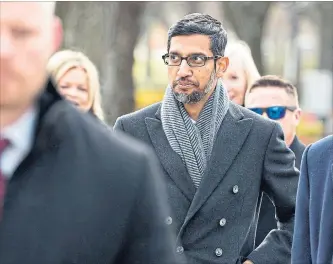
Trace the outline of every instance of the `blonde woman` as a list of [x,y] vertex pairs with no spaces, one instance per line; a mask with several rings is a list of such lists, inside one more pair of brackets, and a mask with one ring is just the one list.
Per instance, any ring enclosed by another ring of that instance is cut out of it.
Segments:
[[225,57],[229,57],[229,65],[226,71],[223,75],[223,82],[228,91],[229,97],[233,102],[240,105],[244,106],[244,100],[246,92],[251,85],[254,81],[260,78],[260,75],[258,71],[254,61],[252,57],[251,51],[249,47],[245,42],[241,41],[237,41],[227,45],[225,53]]
[[50,59],[47,66],[48,71],[54,79],[60,94],[75,105],[81,110],[85,112],[90,112],[102,121],[104,119],[101,104],[100,85],[98,72],[94,64],[83,53],[70,50],[63,50],[54,54]]

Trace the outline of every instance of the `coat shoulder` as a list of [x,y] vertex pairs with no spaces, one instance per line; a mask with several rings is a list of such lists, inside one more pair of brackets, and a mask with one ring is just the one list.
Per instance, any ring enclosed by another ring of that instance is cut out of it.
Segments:
[[92,155],[92,159],[101,159],[107,164],[113,163],[119,161],[123,162],[140,163],[142,162],[142,157],[150,151],[144,144],[126,135],[120,134],[115,134],[113,130],[92,116],[80,113],[73,109],[72,109],[65,121],[67,122],[70,127],[75,127],[75,131],[67,131],[73,135],[69,135],[77,140],[72,140],[72,144],[84,144],[86,150],[97,155]]
[[308,177],[310,182],[313,182],[313,185],[322,186],[318,188],[324,188],[326,180],[330,177],[332,177],[333,173],[333,136],[328,136],[318,141],[307,146],[307,147],[302,158],[302,170]]
[[147,118],[145,117],[149,117],[153,118],[160,107],[161,106],[161,102],[157,102],[159,103],[156,103],[141,109],[136,111],[122,116],[117,119],[124,121],[135,120],[141,120]]
[[333,159],[333,135],[330,135],[308,146],[308,150],[307,157],[309,162],[324,161],[331,162]]
[[117,119],[114,127],[115,131],[120,129],[125,131],[130,134],[136,133],[140,130],[146,127],[145,124],[145,119],[148,118],[156,118],[156,115],[160,109],[161,103],[159,102],[134,112],[122,116]]
[[265,131],[267,129],[271,131],[276,126],[277,122],[274,121],[263,117],[244,107],[231,102],[230,105],[230,110],[233,112],[237,112],[241,114],[239,115],[242,115],[244,119],[252,119],[255,127],[260,128],[260,129]]

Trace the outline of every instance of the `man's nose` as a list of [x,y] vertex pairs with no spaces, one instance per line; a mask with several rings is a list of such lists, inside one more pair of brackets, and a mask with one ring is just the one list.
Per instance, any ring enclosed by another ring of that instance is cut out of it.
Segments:
[[184,58],[179,66],[178,72],[177,73],[178,77],[185,77],[190,76],[192,75],[192,71],[191,67],[190,67],[185,59]]

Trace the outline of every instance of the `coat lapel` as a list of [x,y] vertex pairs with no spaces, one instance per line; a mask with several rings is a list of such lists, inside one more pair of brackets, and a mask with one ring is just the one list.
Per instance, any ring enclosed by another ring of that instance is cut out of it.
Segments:
[[253,120],[252,118],[245,119],[242,113],[235,105],[231,104],[229,110],[222,123],[215,141],[210,161],[209,161],[201,183],[196,193],[186,218],[183,226],[185,226],[187,223],[203,205],[222,180],[237,155],[241,149],[245,141],[252,126]]
[[166,171],[175,183],[178,188],[182,191],[189,201],[192,201],[196,191],[194,184],[188,173],[186,168],[182,161],[180,156],[172,149],[165,135],[160,118],[160,107],[156,114],[156,118],[147,118],[145,119],[148,132],[154,147],[157,155],[161,163]]

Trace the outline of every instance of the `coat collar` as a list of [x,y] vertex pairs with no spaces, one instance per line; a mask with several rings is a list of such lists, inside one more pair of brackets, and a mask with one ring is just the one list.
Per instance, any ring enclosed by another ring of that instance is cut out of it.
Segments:
[[185,222],[190,220],[193,216],[201,207],[223,179],[234,160],[241,149],[245,141],[252,126],[253,118],[245,118],[239,107],[230,101],[230,107],[222,123],[216,138],[212,152],[211,158],[207,165],[207,169],[204,175],[198,190],[195,189],[193,182],[188,173],[186,168],[178,154],[173,151],[164,133],[161,120],[161,104],[158,108],[155,114],[155,118],[147,118],[145,119],[148,132],[154,147],[157,155],[165,170],[178,187],[191,202],[191,205],[186,218]]
[[36,103],[38,110],[38,114],[35,129],[34,137],[33,141],[32,148],[25,160],[21,164],[18,168],[14,175],[14,176],[24,174],[25,169],[31,162],[31,161],[40,157],[47,151],[53,150],[58,147],[65,136],[65,129],[61,129],[62,125],[62,120],[64,120],[64,114],[69,105],[60,95],[57,91],[53,81],[50,77],[46,82],[45,87],[38,98]]

